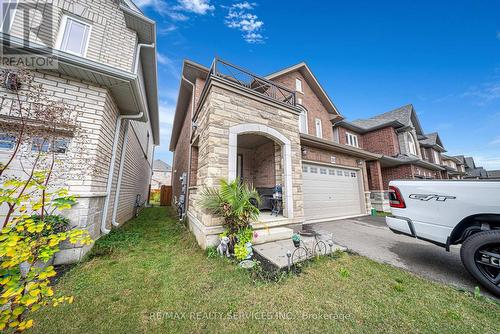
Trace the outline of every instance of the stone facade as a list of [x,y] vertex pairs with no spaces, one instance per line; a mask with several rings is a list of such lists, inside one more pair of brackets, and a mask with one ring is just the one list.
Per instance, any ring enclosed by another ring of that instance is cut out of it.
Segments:
[[[205,247],[215,242],[220,231],[220,219],[213,217],[202,209],[198,199],[200,187],[205,186],[217,186],[221,178],[228,178],[230,173],[229,166],[229,140],[230,128],[240,124],[258,124],[263,127],[263,132],[253,132],[253,134],[264,135],[276,142],[276,138],[270,138],[264,128],[272,128],[290,141],[291,157],[291,194],[293,211],[290,223],[301,223],[303,219],[302,194],[302,178],[300,140],[298,128],[298,113],[293,110],[241,91],[232,89],[214,80],[205,99],[201,102],[200,111],[196,119],[198,126],[194,134],[198,142],[198,168],[196,172],[197,185],[189,189],[189,199],[188,218],[191,228],[201,246]],[[283,191],[285,199],[290,190],[284,187]],[[177,157],[174,161],[174,170],[176,167]],[[284,200],[284,206],[289,205]],[[285,166],[279,167],[284,170]],[[178,142],[177,146],[183,144]],[[281,176],[286,178],[287,174]]]

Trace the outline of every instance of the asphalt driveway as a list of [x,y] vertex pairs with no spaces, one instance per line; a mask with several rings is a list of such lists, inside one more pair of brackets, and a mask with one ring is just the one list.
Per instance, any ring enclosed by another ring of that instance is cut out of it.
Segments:
[[[472,278],[462,265],[460,258],[460,247],[452,246],[450,252],[446,252],[444,248],[416,239],[391,232],[386,225],[384,217],[375,217],[367,216],[358,218],[340,220],[322,223],[310,224],[309,226],[318,231],[327,231],[332,234],[334,241],[354,252],[379,262],[386,263],[402,268],[429,279],[472,291],[479,283]],[[489,294],[481,287],[484,294]]]

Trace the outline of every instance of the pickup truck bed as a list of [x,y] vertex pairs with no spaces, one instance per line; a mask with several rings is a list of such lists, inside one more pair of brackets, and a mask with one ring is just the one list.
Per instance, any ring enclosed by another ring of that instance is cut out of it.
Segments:
[[495,293],[500,295],[500,181],[452,180],[438,180],[434,181],[420,180],[410,181],[390,181],[390,203],[392,215],[386,218],[387,225],[394,232],[425,240],[444,247],[448,250],[451,244],[462,244],[461,253],[462,262],[469,272],[484,285]]

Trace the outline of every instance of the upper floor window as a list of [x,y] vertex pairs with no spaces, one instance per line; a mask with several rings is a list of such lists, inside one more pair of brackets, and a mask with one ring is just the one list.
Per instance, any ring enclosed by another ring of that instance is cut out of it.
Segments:
[[300,79],[296,78],[295,84],[296,86],[296,90],[297,92],[301,92],[302,94],[303,90],[302,85],[302,81]]
[[11,150],[14,148],[16,139],[15,138],[15,137],[9,134],[5,133],[0,133],[0,150]]
[[57,48],[63,51],[81,56],[85,56],[87,51],[91,28],[89,24],[71,17],[65,15],[63,17],[56,45]]
[[322,138],[322,125],[321,120],[316,118],[315,120],[315,124],[316,136],[320,138]]
[[304,133],[307,134],[308,132],[307,112],[304,108],[301,108],[301,112],[299,116],[299,129],[300,133]]
[[413,137],[410,133],[408,133],[408,137],[409,153],[413,155],[417,155],[417,150],[415,141]]
[[346,144],[351,146],[358,147],[359,147],[358,140],[358,139],[357,135],[356,135],[346,132]]
[[440,155],[438,151],[433,150],[434,158],[434,162],[437,164],[441,163],[440,162]]
[[8,33],[10,31],[18,4],[18,0],[0,0],[0,31],[4,33]]

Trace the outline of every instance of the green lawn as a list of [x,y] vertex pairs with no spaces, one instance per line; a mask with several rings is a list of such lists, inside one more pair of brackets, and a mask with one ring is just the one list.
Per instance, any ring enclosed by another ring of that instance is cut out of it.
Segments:
[[170,217],[168,209],[156,207],[144,211],[139,218],[129,222],[122,228],[99,240],[94,248],[94,256],[74,268],[61,278],[56,287],[58,291],[75,296],[75,302],[70,305],[38,311],[32,332],[43,333],[232,333],[325,333],[329,332],[354,333],[414,333],[418,332],[461,333],[500,333],[500,305],[483,298],[477,298],[449,287],[431,282],[390,266],[377,263],[363,257],[346,255],[334,260],[325,258],[306,266],[300,275],[287,277],[278,283],[254,281],[248,272],[223,259],[207,257],[204,251],[200,250],[188,230]]

